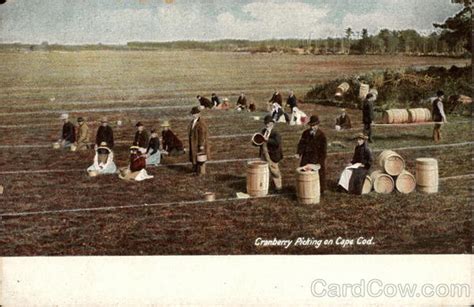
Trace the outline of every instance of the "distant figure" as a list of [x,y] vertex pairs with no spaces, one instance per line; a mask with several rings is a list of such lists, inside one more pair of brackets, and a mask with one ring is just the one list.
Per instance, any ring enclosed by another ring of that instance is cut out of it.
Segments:
[[239,96],[236,105],[236,110],[238,111],[242,111],[247,109],[247,99],[244,93],[242,92]]
[[278,132],[274,130],[274,124],[275,122],[271,115],[267,115],[264,119],[264,123],[265,127],[261,130],[261,134],[264,136],[265,142],[260,147],[259,157],[263,161],[267,162],[269,167],[270,175],[273,182],[276,190],[279,191],[282,189],[282,176],[279,167],[279,162],[283,159],[282,144],[282,140],[281,136]]
[[128,167],[122,168],[120,170],[119,179],[129,180],[142,181],[144,180],[154,178],[146,172],[146,155],[141,154],[138,146],[130,146],[130,162]]
[[335,129],[339,131],[339,130],[352,129],[351,122],[349,115],[347,115],[346,110],[347,109],[342,109],[340,110],[341,114],[336,118],[336,122]]
[[319,127],[320,121],[318,116],[312,114],[308,124],[309,128],[303,132],[297,147],[297,156],[300,160],[300,167],[306,166],[308,164],[319,164],[320,166],[319,174],[320,180],[320,189],[321,193],[324,193],[326,187],[325,164],[327,153],[327,139],[323,131]]
[[162,135],[162,147],[165,152],[164,153],[171,156],[176,156],[181,155],[185,153],[183,143],[179,139],[171,130],[169,121],[164,121],[162,125],[160,126],[163,128]]
[[433,120],[435,123],[433,131],[433,139],[437,144],[441,139],[441,128],[442,124],[440,123],[447,123],[447,118],[444,109],[443,101],[445,97],[444,98],[444,93],[442,90],[438,90],[436,96],[437,94],[437,98],[433,100],[432,105],[432,116]]
[[69,148],[74,144],[76,140],[76,136],[75,127],[69,120],[69,115],[65,113],[65,114],[60,115],[62,116],[60,117],[63,122],[62,132],[61,137],[59,140],[59,142],[63,148]]
[[85,150],[89,149],[90,139],[89,134],[89,130],[88,126],[85,122],[85,121],[83,117],[79,117],[77,120],[78,124],[77,139],[77,150]]
[[368,136],[368,142],[371,143],[373,142],[372,137],[372,132],[371,127],[373,123],[374,119],[373,103],[375,99],[372,93],[368,93],[370,94],[367,94],[366,98],[363,103],[362,111],[363,114],[362,119],[364,126],[364,134]]
[[148,133],[145,129],[144,125],[140,122],[136,123],[137,130],[135,134],[133,144],[139,147],[139,149],[141,153],[145,153],[146,152],[148,147],[149,137]]
[[287,99],[286,106],[289,107],[290,107],[291,112],[289,113],[293,113],[293,110],[296,106],[297,108],[297,99],[295,95],[294,94],[293,90],[290,90],[289,95]]
[[270,100],[269,99],[269,103],[278,103],[281,107],[282,105],[282,97],[280,93],[275,89],[273,94]]
[[356,136],[357,144],[355,148],[353,157],[350,165],[345,168],[339,180],[338,185],[350,193],[360,195],[362,194],[363,185],[370,168],[373,163],[373,158],[372,153],[367,143],[368,137],[363,134],[364,133],[360,133]]
[[93,171],[99,174],[113,174],[117,172],[117,168],[114,162],[114,155],[112,151],[107,146],[106,142],[102,142],[99,147],[97,147],[93,162],[93,164],[87,169],[88,173]]
[[151,137],[148,143],[148,147],[146,151],[146,164],[149,165],[154,165],[156,166],[160,164],[161,157],[160,146],[160,141],[157,133],[155,129],[151,129]]
[[113,132],[112,128],[108,125],[108,121],[106,116],[101,119],[101,127],[100,125],[97,131],[95,145],[96,149],[102,142],[106,142],[108,148],[113,149],[114,145],[114,139]]
[[229,103],[229,99],[227,98],[223,98],[222,103],[219,104],[216,108],[216,109],[221,110],[228,110],[230,107]]
[[[189,157],[193,167],[192,171],[197,175],[202,175],[206,174],[206,168],[205,162],[209,160],[209,156],[210,150],[208,142],[208,127],[204,119],[200,115],[200,111],[198,107],[193,107],[191,112],[193,119],[189,125],[188,131],[189,133]],[[206,161],[198,161],[198,156],[206,156]]]
[[276,124],[277,123],[280,121],[281,116],[284,116],[285,122],[289,124],[290,120],[290,119],[287,113],[284,112],[282,107],[281,106],[281,105],[276,102],[274,102],[273,104],[272,102],[271,115],[274,120]]
[[297,107],[294,107],[292,113],[289,125],[303,125],[308,122],[308,118],[306,114]]
[[212,109],[214,105],[208,98],[203,97],[199,95],[197,95],[197,98],[201,107],[201,108],[205,108]]
[[254,103],[250,103],[248,111],[249,110],[251,112],[255,112],[256,111],[256,107]]
[[211,101],[213,105],[213,108],[217,108],[221,103],[220,98],[214,93],[212,93],[211,96]]

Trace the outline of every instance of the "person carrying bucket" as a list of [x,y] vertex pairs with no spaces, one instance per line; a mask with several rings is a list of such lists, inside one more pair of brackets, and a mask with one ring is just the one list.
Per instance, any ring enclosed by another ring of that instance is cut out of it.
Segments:
[[189,141],[189,159],[193,166],[192,170],[197,176],[206,174],[206,166],[205,164],[209,158],[209,154],[208,133],[208,128],[207,124],[204,119],[200,115],[200,109],[197,107],[192,107],[191,114],[193,118],[189,125],[188,129]]
[[266,115],[264,119],[264,123],[265,127],[261,130],[261,134],[263,137],[263,142],[260,148],[259,156],[262,161],[266,161],[268,164],[271,178],[277,191],[282,191],[282,176],[279,167],[279,162],[283,159],[282,146],[282,141],[281,136],[274,128],[275,122],[271,115]]

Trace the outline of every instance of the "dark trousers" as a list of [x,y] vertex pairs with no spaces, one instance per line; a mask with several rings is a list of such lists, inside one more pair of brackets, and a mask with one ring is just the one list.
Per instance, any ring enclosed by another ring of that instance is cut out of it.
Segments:
[[371,124],[369,123],[364,123],[364,135],[365,133],[368,137],[368,139],[371,143],[372,141],[372,133]]
[[434,125],[433,134],[433,139],[435,142],[439,142],[441,139],[441,124],[436,124]]
[[286,113],[282,111],[283,112],[281,112],[274,114],[275,123],[276,121],[277,123],[282,115],[285,117],[285,120],[288,124],[290,121],[290,116]]

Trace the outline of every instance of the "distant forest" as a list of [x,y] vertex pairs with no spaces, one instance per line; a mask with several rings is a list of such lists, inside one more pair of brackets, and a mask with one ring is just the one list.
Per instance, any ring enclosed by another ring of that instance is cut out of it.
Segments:
[[0,44],[0,50],[45,51],[110,50],[161,50],[165,49],[182,50],[196,49],[210,51],[248,52],[255,53],[284,53],[326,55],[337,54],[376,55],[391,54],[471,57],[472,51],[472,0],[451,0],[452,3],[460,3],[465,6],[455,15],[449,18],[442,24],[434,24],[433,32],[428,35],[423,35],[412,29],[398,31],[394,30],[383,29],[374,35],[369,35],[368,29],[355,30],[351,28],[345,29],[345,37],[318,39],[276,39],[260,41],[240,40],[192,41],[158,42],[130,42],[125,45],[109,45],[103,44],[79,45],[66,45],[50,44],[46,41],[38,45],[33,45],[17,43],[7,44]]

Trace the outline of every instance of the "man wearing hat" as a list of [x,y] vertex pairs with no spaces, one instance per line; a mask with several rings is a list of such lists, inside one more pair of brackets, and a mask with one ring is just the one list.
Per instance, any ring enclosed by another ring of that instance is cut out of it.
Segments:
[[197,95],[196,99],[197,98],[201,107],[204,108],[212,109],[214,105],[208,98]]
[[160,126],[163,128],[162,135],[162,147],[165,152],[165,154],[167,154],[171,156],[175,156],[184,154],[184,147],[182,141],[174,134],[170,128],[170,124],[169,121],[164,121],[162,125]]
[[341,114],[336,118],[336,125],[335,129],[337,130],[352,129],[351,122],[349,115],[347,115],[346,110],[346,109],[342,108],[344,109],[340,109]]
[[364,134],[368,136],[368,142],[373,143],[372,136],[371,126],[374,120],[373,102],[375,101],[375,98],[372,93],[368,93],[370,94],[367,94],[365,101],[364,99],[362,110],[363,108],[363,116],[362,120],[364,125]]
[[97,147],[93,162],[93,164],[86,170],[89,172],[95,172],[98,174],[113,174],[117,172],[117,168],[114,162],[114,155],[111,149],[107,147],[107,142],[102,142],[99,147]]
[[358,195],[362,194],[363,185],[370,168],[373,163],[373,156],[371,151],[367,143],[368,137],[363,134],[364,133],[360,133],[354,138],[357,140],[357,144],[355,148],[353,157],[350,165],[346,167],[341,175],[338,185],[345,190],[352,194],[356,194]]
[[208,141],[208,127],[204,119],[200,115],[200,111],[198,107],[193,107],[191,112],[193,119],[189,125],[188,129],[189,135],[189,154],[190,162],[192,162],[193,168],[193,172],[197,175],[204,175],[206,172],[205,161],[198,161],[198,156],[206,156],[206,160],[209,160],[209,153],[210,153]]
[[145,129],[143,124],[139,121],[136,125],[137,129],[136,134],[135,132],[134,142],[133,144],[137,145],[139,148],[140,152],[144,153],[146,152],[148,147],[149,137],[148,133]]
[[282,189],[282,178],[278,163],[283,159],[282,145],[282,141],[281,136],[274,128],[274,124],[275,122],[271,115],[265,115],[264,120],[265,128],[262,129],[261,133],[264,137],[265,142],[261,146],[259,155],[261,160],[265,161],[268,163],[270,174],[276,190],[279,191]]
[[325,162],[327,154],[327,139],[324,133],[319,128],[320,121],[318,116],[312,115],[309,122],[308,121],[309,128],[304,131],[298,144],[297,151],[297,155],[300,159],[300,167],[309,164],[319,164],[320,166],[319,174],[320,180],[320,190],[322,194],[325,190],[326,186],[325,173]]
[[96,138],[95,147],[97,148],[103,142],[107,143],[108,148],[113,149],[114,143],[114,139],[113,132],[112,128],[108,125],[108,121],[106,117],[101,118],[101,124],[98,129],[96,134]]
[[443,103],[444,97],[444,93],[442,90],[438,90],[436,95],[436,99],[433,100],[432,105],[432,112],[433,116],[432,117],[434,122],[436,122],[434,126],[433,133],[433,139],[437,144],[441,139],[441,123],[447,123],[447,119],[444,110]]
[[89,128],[85,121],[83,117],[78,117],[77,122],[78,122],[77,141],[77,150],[85,150],[89,149],[90,138],[89,135]]
[[68,148],[75,143],[76,139],[76,137],[75,126],[69,120],[69,115],[67,114],[62,114],[60,118],[63,122],[63,125],[61,138],[59,141],[64,148]]

